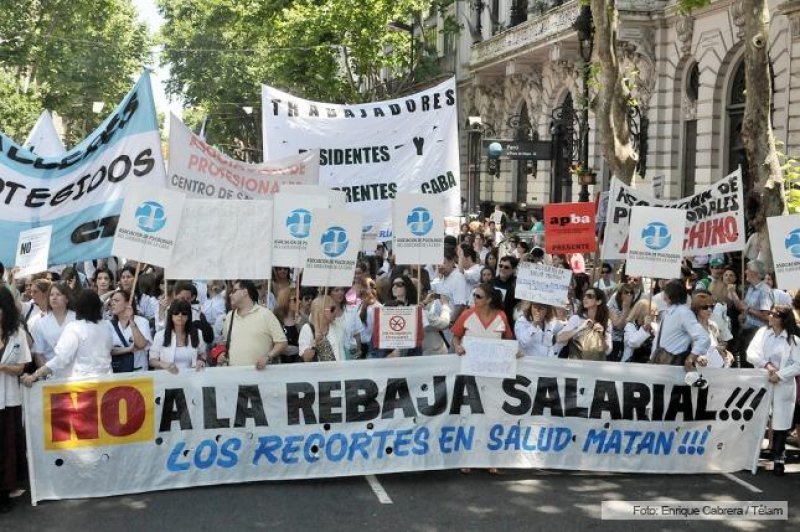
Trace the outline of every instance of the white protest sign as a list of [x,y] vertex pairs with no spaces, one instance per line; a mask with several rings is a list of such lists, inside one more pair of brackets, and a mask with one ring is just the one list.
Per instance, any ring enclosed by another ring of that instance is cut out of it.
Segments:
[[275,196],[274,206],[272,242],[273,254],[273,266],[299,268],[305,265],[307,246],[313,218],[312,214],[315,209],[327,209],[330,205],[329,196],[325,194],[302,194],[294,192],[281,192]]
[[303,195],[321,195],[329,197],[330,208],[335,209],[346,209],[346,194],[342,191],[330,189],[324,186],[316,185],[285,185],[282,190],[288,193]]
[[394,200],[393,205],[392,225],[394,237],[393,242],[393,250],[396,264],[439,264],[443,261],[444,249],[444,218],[441,198],[434,195],[400,193]]
[[48,225],[23,231],[19,235],[16,259],[14,265],[20,269],[15,275],[19,278],[38,273],[47,270],[52,232],[52,226]]
[[738,170],[713,184],[707,189],[689,197],[675,200],[657,199],[648,192],[625,185],[618,179],[612,178],[601,257],[605,260],[625,260],[629,245],[630,210],[634,205],[670,208],[686,212],[686,232],[682,238],[684,242],[683,247],[687,256],[730,252],[743,250],[745,243],[744,211],[741,172]]
[[378,309],[378,318],[379,330],[378,347],[381,349],[407,349],[415,347],[418,333],[417,327],[418,323],[418,307],[414,306],[406,306],[402,307],[382,307]]
[[365,224],[374,224],[384,231],[391,220],[390,201],[400,192],[432,194],[439,197],[446,215],[460,215],[461,199],[457,100],[455,79],[451,78],[437,85],[399,99],[351,105],[344,105],[306,100],[269,86],[262,86],[262,104],[264,155],[267,160],[295,154],[304,149],[318,149],[320,154],[320,185],[346,192],[348,211],[362,213]]
[[235,200],[187,199],[184,206],[181,230],[177,238],[172,258],[172,265],[165,271],[169,279],[217,279],[221,280],[244,279],[269,279],[271,275],[273,248],[271,244],[272,240],[273,202],[268,200]]
[[680,277],[684,233],[686,224],[686,211],[677,209],[658,207],[634,206],[631,211],[629,245],[626,267],[626,274],[665,279],[671,279]]
[[376,250],[378,242],[378,233],[374,230],[374,226],[365,226],[362,230],[362,251],[368,256],[373,256],[376,254]]
[[172,190],[133,185],[129,188],[123,204],[112,248],[112,255],[168,268],[171,264],[172,252],[180,228],[185,198],[183,194]]
[[567,303],[569,286],[572,278],[572,270],[564,268],[558,268],[538,263],[523,262],[518,265],[515,293],[516,298],[543,304],[561,307]]
[[55,127],[51,113],[47,110],[44,110],[39,117],[24,143],[23,147],[38,155],[45,157],[55,157],[63,155],[66,151],[62,141]]
[[193,133],[174,115],[170,117],[168,187],[181,191],[191,198],[212,199],[270,199],[288,184],[317,184],[319,177],[319,155],[314,150],[256,164],[239,161],[224,154]]
[[517,371],[517,362],[516,355],[519,350],[518,343],[514,340],[504,340],[465,336],[463,340],[463,346],[466,352],[461,358],[461,368],[460,373],[464,375],[471,375],[484,377],[505,378],[515,378]]
[[768,228],[775,272],[777,279],[777,285],[783,290],[791,290],[800,288],[800,214],[772,217],[767,219]]
[[309,238],[302,282],[302,286],[317,286],[328,287],[352,285],[358,253],[361,249],[362,217],[357,214],[330,209],[314,209],[311,214],[313,219]]

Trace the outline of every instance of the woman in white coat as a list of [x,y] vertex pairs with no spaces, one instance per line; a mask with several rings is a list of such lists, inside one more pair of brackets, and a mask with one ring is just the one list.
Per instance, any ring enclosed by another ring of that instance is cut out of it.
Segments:
[[784,451],[788,432],[792,427],[796,396],[795,376],[800,374],[800,333],[791,308],[783,305],[775,305],[769,312],[768,325],[759,329],[747,349],[747,359],[754,367],[767,369],[769,382],[775,387],[772,400],[773,456],[774,466],[773,470],[776,475],[784,475]]
[[520,349],[525,356],[554,357],[558,355],[555,349],[555,338],[565,324],[556,319],[555,310],[552,306],[537,303],[523,302],[521,306],[522,314],[515,323],[514,330]]

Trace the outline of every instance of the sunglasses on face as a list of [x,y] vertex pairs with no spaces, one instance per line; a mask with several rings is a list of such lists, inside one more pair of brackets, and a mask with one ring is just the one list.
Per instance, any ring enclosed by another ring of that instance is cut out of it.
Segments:
[[704,305],[699,307],[701,308],[699,309],[708,311],[709,310],[713,310],[714,306],[712,305]]
[[583,295],[583,299],[590,299],[594,300],[598,298],[597,297],[595,294],[591,293],[587,293]]
[[304,301],[309,301],[313,300],[313,297],[309,296],[303,296],[302,299]]
[[331,306],[328,310],[333,313],[336,311],[336,306]]
[[769,314],[770,316],[778,318],[783,318],[784,316],[784,314],[780,312],[776,311],[770,311]]
[[472,293],[473,297],[478,300],[480,299],[484,299],[485,297],[484,295],[477,293]]

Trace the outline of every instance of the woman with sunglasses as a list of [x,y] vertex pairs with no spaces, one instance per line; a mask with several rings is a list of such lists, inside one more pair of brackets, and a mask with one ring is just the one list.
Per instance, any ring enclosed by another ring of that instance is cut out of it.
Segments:
[[374,320],[376,309],[381,308],[382,304],[379,299],[375,281],[368,278],[360,296],[359,321],[361,325],[361,331],[356,335],[357,345],[357,358],[374,357],[372,345],[372,340],[374,324]]
[[793,416],[796,398],[796,384],[795,377],[800,374],[800,333],[791,308],[783,305],[776,305],[768,312],[768,326],[759,328],[747,349],[747,359],[754,367],[766,369],[768,373],[768,380],[773,385],[772,404],[772,423],[773,435],[772,452],[774,466],[773,470],[776,475],[784,475],[785,446],[788,433],[793,427]]
[[603,291],[606,295],[607,299],[610,299],[618,287],[618,283],[614,280],[614,271],[610,263],[606,262],[602,264],[601,271],[601,277],[594,283],[593,287]]
[[564,323],[556,319],[555,310],[552,306],[524,301],[519,305],[523,315],[515,322],[514,330],[520,349],[525,356],[546,357],[556,357],[555,344],[555,339],[558,333],[563,328]]
[[698,322],[708,333],[710,340],[710,346],[706,354],[698,357],[696,363],[698,366],[705,367],[705,366],[718,368],[730,366],[734,359],[733,355],[726,350],[726,342],[721,335],[718,325],[715,323],[713,315],[715,308],[713,297],[709,293],[703,292],[699,292],[692,295],[691,307],[697,317]]
[[310,320],[302,326],[298,341],[299,351],[304,362],[325,362],[340,361],[344,359],[344,354],[342,350],[343,341],[341,337],[341,329],[334,325],[334,317],[337,306],[329,295],[320,295],[312,301]]
[[173,374],[178,374],[181,370],[202,369],[206,364],[206,346],[191,319],[192,311],[190,303],[180,299],[175,299],[171,304],[168,310],[165,327],[166,328],[156,333],[149,355],[150,366],[157,369],[163,369]]
[[111,352],[113,369],[115,373],[138,371],[146,371],[149,364],[148,349],[152,342],[149,322],[146,318],[137,314],[137,302],[135,298],[131,300],[130,293],[123,289],[118,289],[110,299],[111,318],[105,321],[111,334],[113,342]]
[[608,306],[612,325],[612,351],[608,358],[611,361],[620,361],[624,354],[625,349],[624,336],[624,330],[629,320],[629,315],[636,301],[634,300],[635,294],[634,289],[626,285],[622,285],[618,289],[614,296],[609,302]]
[[[606,360],[606,356],[611,353],[612,345],[612,327],[604,293],[600,289],[590,288],[582,294],[580,309],[571,316],[556,338],[557,343],[567,345],[566,353],[569,358],[595,360]],[[592,345],[592,351],[583,351],[581,347],[587,345],[584,337],[589,335],[598,335]]]
[[477,286],[472,293],[474,305],[461,313],[452,328],[453,338],[453,348],[455,353],[463,356],[466,352],[462,342],[465,336],[500,339],[513,339],[513,332],[503,309],[501,292],[486,282]]
[[[393,278],[391,288],[392,298],[386,303],[385,307],[409,306],[413,306],[417,305],[417,288],[413,280],[406,274]],[[407,349],[379,349],[375,347],[370,351],[370,358],[388,358],[412,356],[418,356],[422,354],[421,345]],[[377,345],[376,341],[372,343]]]

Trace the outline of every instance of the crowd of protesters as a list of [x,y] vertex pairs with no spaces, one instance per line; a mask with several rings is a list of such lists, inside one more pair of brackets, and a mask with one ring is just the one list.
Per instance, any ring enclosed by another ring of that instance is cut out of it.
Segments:
[[[796,377],[800,372],[800,294],[790,295],[775,285],[775,277],[756,256],[746,262],[744,280],[740,280],[733,256],[717,255],[686,258],[681,279],[647,280],[625,273],[623,262],[588,265],[584,255],[548,255],[544,250],[541,232],[504,236],[505,213],[498,209],[484,222],[464,223],[458,235],[446,235],[442,264],[413,267],[396,264],[387,242],[357,264],[352,286],[319,289],[304,286],[297,270],[275,267],[270,281],[164,281],[162,270],[113,258],[71,265],[27,278],[16,278],[14,267],[0,268],[0,437],[0,510],[6,510],[24,475],[24,446],[21,412],[21,387],[45,378],[88,377],[118,372],[161,370],[175,373],[200,370],[206,366],[249,366],[264,371],[269,364],[323,362],[465,353],[463,338],[468,336],[518,340],[520,357],[545,357],[683,366],[688,373],[704,367],[764,367],[775,389],[772,411],[774,472],[783,474],[786,438],[798,421]],[[568,298],[561,307],[519,300],[515,295],[516,270],[522,260],[573,270]],[[376,309],[393,306],[417,306],[425,329],[416,348],[381,349],[377,340]]]

